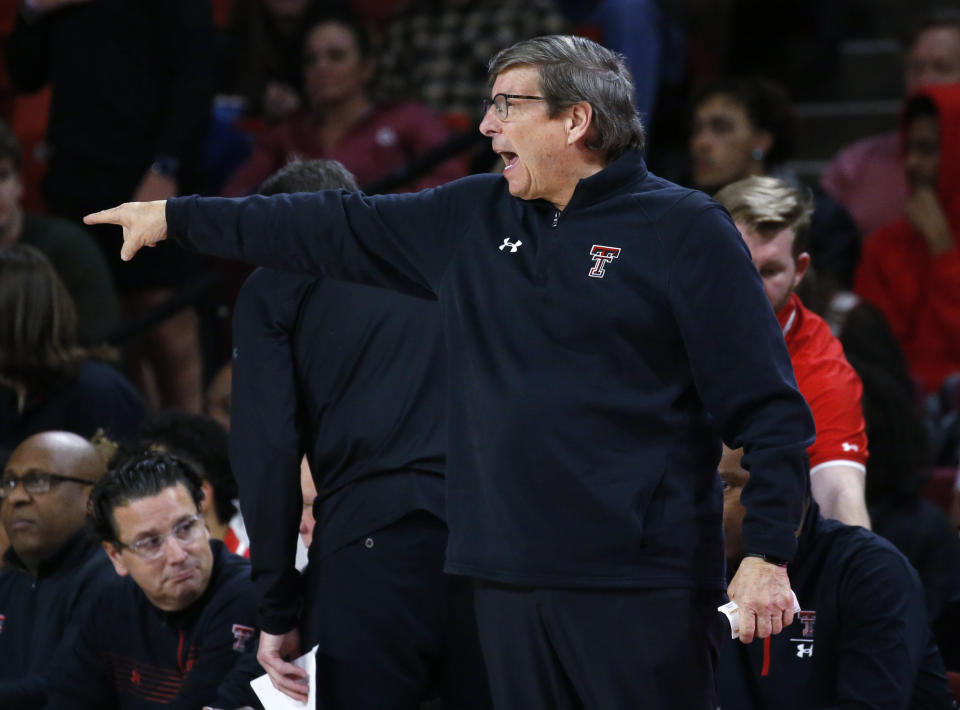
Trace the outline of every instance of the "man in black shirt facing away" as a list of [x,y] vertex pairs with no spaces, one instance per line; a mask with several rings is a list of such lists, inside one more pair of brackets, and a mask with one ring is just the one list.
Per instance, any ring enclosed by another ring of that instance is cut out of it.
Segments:
[[14,449],[0,480],[0,517],[11,542],[0,571],[0,681],[0,707],[9,710],[41,708],[51,679],[49,660],[58,650],[72,644],[77,630],[103,588],[115,578],[104,552],[88,540],[82,528],[91,487],[105,470],[104,461],[90,442],[70,432],[44,432],[28,438]]
[[[324,707],[379,710],[414,710],[438,691],[449,706],[464,709],[490,706],[468,579],[443,574],[443,555],[447,540],[445,502],[445,363],[437,302],[377,288],[262,269],[253,273],[240,291],[235,311],[230,454],[240,488],[241,507],[250,539],[253,575],[261,595],[259,660],[280,688],[305,699],[308,689],[283,673],[298,673],[283,657],[294,657],[317,644],[318,702]],[[337,161],[294,161],[265,182],[260,192],[267,195],[331,189],[357,190],[352,175]],[[316,519],[309,563],[303,579],[293,566],[301,511],[300,460],[306,453],[318,493],[313,508]]]
[[125,578],[107,589],[89,614],[77,640],[54,660],[57,677],[46,708],[144,710],[162,707],[195,710],[206,704],[219,705],[218,688],[244,653],[253,651],[256,607],[247,561],[227,552],[220,541],[211,541],[200,512],[201,480],[187,465],[168,455],[150,453],[131,458],[99,480],[91,496],[89,528],[101,541],[118,575]]

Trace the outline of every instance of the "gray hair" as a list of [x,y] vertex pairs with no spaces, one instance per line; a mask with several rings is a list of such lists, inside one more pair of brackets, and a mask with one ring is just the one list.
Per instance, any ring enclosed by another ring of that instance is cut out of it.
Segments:
[[552,118],[562,110],[581,101],[589,102],[593,110],[593,131],[585,143],[587,148],[603,153],[609,163],[629,150],[643,151],[645,143],[645,132],[635,106],[635,87],[624,57],[586,38],[566,35],[552,35],[523,40],[499,52],[489,63],[489,81],[491,85],[499,74],[520,64],[538,68],[541,91],[547,102],[549,114]]
[[762,234],[777,233],[785,229],[793,229],[796,235],[793,246],[794,257],[805,251],[805,233],[810,224],[813,208],[813,198],[809,189],[805,190],[795,187],[780,179],[763,176],[754,176],[728,184],[715,195],[715,199],[725,207],[734,220]]
[[330,159],[320,159],[306,160],[295,158],[263,181],[259,189],[259,194],[267,196],[286,193],[311,192],[327,189],[342,189],[348,191],[358,191],[354,176],[340,162]]

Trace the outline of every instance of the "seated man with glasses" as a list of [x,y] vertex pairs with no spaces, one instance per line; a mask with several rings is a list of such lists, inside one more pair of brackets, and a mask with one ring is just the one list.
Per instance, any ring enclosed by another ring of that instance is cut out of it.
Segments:
[[[218,703],[218,688],[243,655],[254,648],[256,605],[247,561],[228,552],[220,542],[211,540],[199,509],[203,495],[199,475],[176,458],[153,452],[135,456],[107,474],[93,487],[87,525],[104,547],[118,575],[127,578],[103,595],[85,623],[78,640],[55,661],[57,679],[46,708],[81,709],[197,708]],[[228,700],[224,706],[237,707]]]
[[81,621],[103,588],[114,580],[106,554],[89,540],[82,529],[91,487],[103,473],[106,465],[92,444],[78,435],[66,432],[45,432],[31,436],[14,449],[0,479],[0,518],[10,542],[0,573],[0,705],[7,710],[42,708],[49,683],[49,657],[72,642]]

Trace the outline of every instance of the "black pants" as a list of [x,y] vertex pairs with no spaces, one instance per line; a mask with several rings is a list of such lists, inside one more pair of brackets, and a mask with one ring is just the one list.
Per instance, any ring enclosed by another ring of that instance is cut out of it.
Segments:
[[319,643],[317,658],[318,707],[327,710],[417,710],[422,702],[439,695],[445,710],[488,710],[491,706],[486,675],[476,631],[471,580],[442,573],[447,530],[443,522],[428,513],[418,511],[320,559],[312,559],[307,567],[305,605],[300,635],[304,649]]
[[489,675],[495,709],[499,710],[713,710],[717,707],[714,676],[722,627],[716,607],[723,601],[722,593],[680,589],[642,590],[632,589],[590,590],[518,588],[478,581],[475,586],[475,604],[482,646]]

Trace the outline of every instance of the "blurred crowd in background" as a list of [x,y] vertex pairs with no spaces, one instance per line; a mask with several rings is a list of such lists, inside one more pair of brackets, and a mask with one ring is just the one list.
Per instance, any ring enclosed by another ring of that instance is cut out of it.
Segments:
[[226,440],[230,424],[230,326],[235,296],[251,267],[192,255],[166,243],[128,263],[119,261],[120,231],[83,226],[82,216],[118,203],[192,195],[248,196],[292,158],[332,158],[344,163],[367,193],[422,190],[463,176],[503,168],[477,129],[490,56],[520,38],[568,32],[588,36],[625,55],[637,84],[637,108],[648,131],[647,158],[652,172],[711,194],[744,176],[770,175],[810,190],[815,206],[808,246],[812,266],[799,291],[805,304],[827,320],[864,384],[863,406],[870,446],[865,490],[874,530],[899,546],[924,579],[931,621],[954,632],[937,636],[949,670],[960,670],[960,582],[958,457],[960,426],[960,4],[885,0],[813,0],[801,3],[720,0],[0,0],[0,424],[0,463],[29,436],[56,429],[181,452],[204,474],[208,528],[243,552]]

